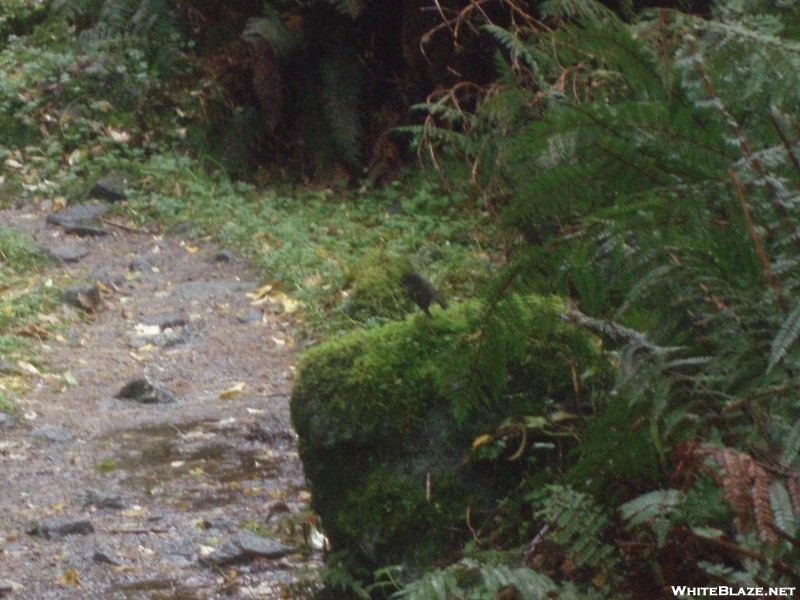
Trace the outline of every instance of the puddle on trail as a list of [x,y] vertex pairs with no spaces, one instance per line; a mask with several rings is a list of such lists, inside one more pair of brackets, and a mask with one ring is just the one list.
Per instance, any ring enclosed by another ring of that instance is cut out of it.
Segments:
[[199,510],[235,503],[242,494],[275,498],[285,490],[302,482],[298,477],[299,461],[291,436],[273,435],[272,443],[248,439],[247,432],[240,427],[220,427],[219,421],[200,421],[192,423],[182,423],[180,429],[171,424],[116,431],[102,439],[107,449],[106,460],[117,464],[111,472],[123,484],[146,496],[183,510]]

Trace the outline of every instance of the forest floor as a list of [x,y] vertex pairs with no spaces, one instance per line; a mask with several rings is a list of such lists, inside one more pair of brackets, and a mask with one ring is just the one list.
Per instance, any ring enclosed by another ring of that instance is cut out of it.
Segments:
[[[293,369],[292,315],[246,297],[260,285],[254,272],[234,255],[205,243],[113,225],[105,218],[105,234],[78,237],[46,221],[51,207],[32,204],[0,212],[0,224],[26,232],[41,247],[72,262],[54,262],[42,278],[75,284],[101,282],[101,303],[93,307],[90,293],[76,293],[87,311],[65,303],[40,319],[66,323],[59,334],[41,334],[38,366],[0,360],[3,369],[25,379],[27,389],[17,398],[20,410],[0,424],[0,596],[17,599],[176,599],[300,597],[315,587],[322,555],[309,544],[308,496],[287,406]],[[156,386],[151,398],[118,398],[125,384],[143,376]],[[32,324],[25,333],[43,332]]]

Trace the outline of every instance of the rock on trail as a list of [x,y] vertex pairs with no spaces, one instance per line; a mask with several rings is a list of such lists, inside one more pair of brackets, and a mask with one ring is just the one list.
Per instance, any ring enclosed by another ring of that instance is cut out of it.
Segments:
[[42,368],[24,374],[28,388],[19,398],[22,411],[0,422],[0,599],[130,599],[291,598],[314,587],[321,556],[305,545],[303,534],[308,498],[288,411],[293,348],[273,341],[290,339],[291,315],[255,314],[245,294],[258,286],[256,276],[230,252],[175,237],[161,237],[103,223],[103,235],[85,233],[105,211],[83,207],[64,220],[33,204],[0,212],[0,224],[28,232],[42,250],[59,258],[47,274],[60,285],[99,285],[100,298],[78,288],[54,314],[68,322],[61,335],[41,341]]

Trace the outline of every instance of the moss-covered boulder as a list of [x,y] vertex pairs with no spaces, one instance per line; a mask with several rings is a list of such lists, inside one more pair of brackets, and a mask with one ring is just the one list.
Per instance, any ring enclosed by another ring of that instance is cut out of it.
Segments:
[[[563,320],[563,306],[558,300],[515,296],[489,308],[477,303],[463,303],[447,311],[435,311],[433,320],[420,312],[403,321],[343,336],[311,349],[302,356],[291,400],[292,418],[299,437],[300,452],[312,492],[313,504],[334,549],[353,573],[392,564],[421,565],[446,559],[470,536],[469,527],[479,526],[506,494],[534,469],[541,470],[546,481],[547,461],[519,453],[523,448],[516,440],[505,456],[493,461],[479,461],[476,437],[496,443],[484,445],[501,451],[506,438],[496,433],[506,426],[512,433],[555,412],[578,420],[592,405],[591,382],[607,383],[609,366],[596,339]],[[528,437],[522,431],[522,445]]]

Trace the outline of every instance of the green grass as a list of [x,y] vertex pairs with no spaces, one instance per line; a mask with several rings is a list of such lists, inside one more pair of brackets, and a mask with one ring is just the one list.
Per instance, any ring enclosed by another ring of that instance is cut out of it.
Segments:
[[4,283],[7,278],[14,275],[22,276],[39,271],[48,263],[48,259],[38,249],[33,246],[27,236],[15,230],[0,226],[0,284]]
[[[30,240],[23,234],[7,228],[0,227],[0,336],[8,337],[12,329],[21,326],[35,318],[37,314],[50,312],[59,304],[59,290],[51,282],[38,276],[48,263],[47,258],[31,244]],[[5,340],[0,346],[4,350],[9,350],[8,346],[13,346],[12,340]]]
[[[38,315],[50,312],[60,304],[60,289],[42,274],[50,261],[31,243],[28,237],[21,233],[5,227],[0,227],[0,357],[9,362],[16,362],[22,360],[35,364],[40,363],[36,355],[38,347],[32,338],[21,336],[18,330],[30,323],[36,323]],[[19,409],[12,396],[0,391],[0,412],[12,413]],[[36,325],[49,331],[53,326],[49,324]]]
[[7,395],[4,392],[0,391],[0,413],[13,414],[19,411],[18,405]]
[[493,225],[488,215],[464,199],[450,197],[424,181],[414,181],[364,193],[303,188],[259,191],[251,185],[231,182],[223,175],[203,173],[190,158],[160,155],[138,169],[147,187],[137,190],[129,204],[130,214],[141,221],[156,220],[168,231],[181,223],[196,238],[210,237],[252,261],[266,282],[277,281],[281,290],[304,304],[300,315],[309,334],[328,334],[397,320],[416,308],[404,295],[398,274],[413,267],[429,279],[446,299],[455,300],[471,296],[476,288],[491,272],[490,254],[500,252],[492,243]]

